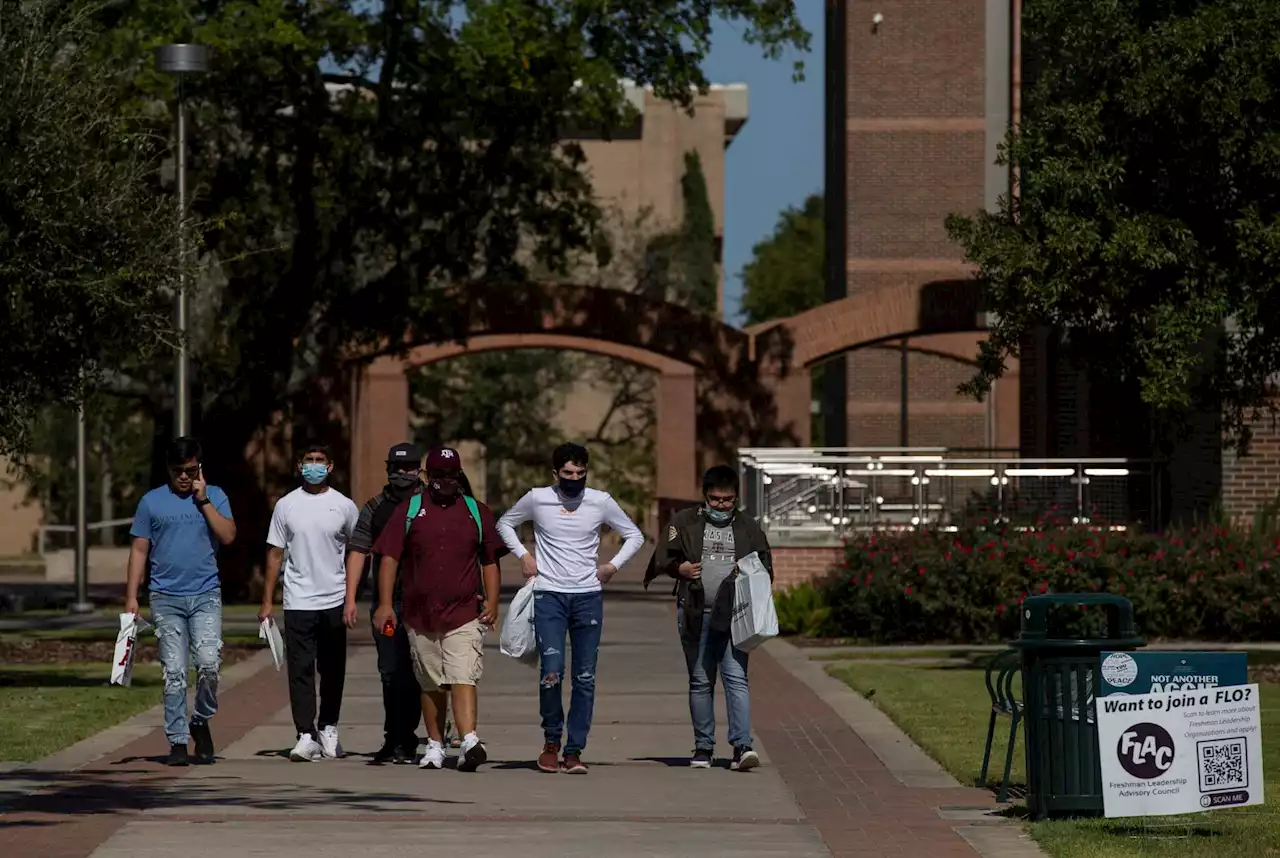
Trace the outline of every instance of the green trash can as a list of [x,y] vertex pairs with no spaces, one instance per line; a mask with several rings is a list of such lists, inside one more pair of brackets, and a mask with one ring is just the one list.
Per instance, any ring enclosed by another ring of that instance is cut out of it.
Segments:
[[[1020,637],[1010,645],[1021,651],[1027,788],[1027,805],[1033,820],[1054,816],[1102,814],[1103,804],[1095,704],[1102,651],[1125,651],[1146,645],[1137,635],[1130,601],[1114,594],[1046,594],[1023,600]],[[1105,608],[1107,623],[1105,638],[1049,638],[1049,610],[1080,605]]]

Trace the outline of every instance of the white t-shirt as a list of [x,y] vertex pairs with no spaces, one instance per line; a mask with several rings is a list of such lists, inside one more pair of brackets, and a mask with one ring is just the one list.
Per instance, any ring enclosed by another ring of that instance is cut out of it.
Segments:
[[607,525],[623,537],[624,543],[610,562],[619,570],[644,546],[643,534],[608,493],[587,487],[580,498],[566,503],[554,485],[532,489],[503,515],[497,524],[497,529],[510,551],[520,559],[528,553],[520,541],[516,528],[528,520],[534,523],[536,560],[538,568],[537,589],[569,593],[599,591],[602,587],[597,575],[597,570],[601,525]]
[[300,487],[281,498],[274,507],[267,540],[268,544],[286,551],[283,566],[284,610],[324,610],[343,605],[345,600],[345,550],[360,513],[351,499],[332,487],[315,494]]

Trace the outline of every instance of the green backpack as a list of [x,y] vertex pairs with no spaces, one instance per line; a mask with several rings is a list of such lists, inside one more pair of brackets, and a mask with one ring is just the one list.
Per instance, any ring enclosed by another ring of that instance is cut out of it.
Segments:
[[[420,492],[411,496],[405,520],[405,534],[409,532],[413,519],[419,514],[422,504],[422,493]],[[477,503],[473,497],[464,494],[463,499],[476,526],[478,541],[483,544],[483,532]]]

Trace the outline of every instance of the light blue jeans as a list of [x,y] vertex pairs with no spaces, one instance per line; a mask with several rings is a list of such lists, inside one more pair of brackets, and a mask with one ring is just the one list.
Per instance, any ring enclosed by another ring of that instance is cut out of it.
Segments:
[[217,712],[217,694],[222,644],[222,601],[220,587],[208,592],[193,596],[174,596],[151,592],[150,600],[164,682],[163,699],[166,735],[170,744],[186,744],[190,738],[187,705],[188,673],[188,652],[196,668],[196,690],[192,720],[198,722],[208,721]]
[[[697,641],[687,640],[680,629],[689,677],[689,704],[696,750],[714,751],[716,726],[714,691],[718,672],[723,682],[727,711],[729,743],[735,749],[752,747],[748,677],[749,654],[733,647],[730,631],[719,632],[712,630],[710,613],[702,617],[701,632]],[[683,617],[683,604],[678,608],[677,617]]]

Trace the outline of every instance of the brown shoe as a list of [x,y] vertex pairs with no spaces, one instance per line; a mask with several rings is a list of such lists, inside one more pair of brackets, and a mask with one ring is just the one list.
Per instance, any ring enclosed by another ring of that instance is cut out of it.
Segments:
[[558,773],[560,769],[558,758],[560,750],[560,745],[552,743],[547,743],[538,758],[537,766],[540,771],[548,773]]
[[572,774],[585,774],[589,771],[587,767],[582,761],[579,754],[575,753],[566,753],[563,759],[562,769],[565,773]]

